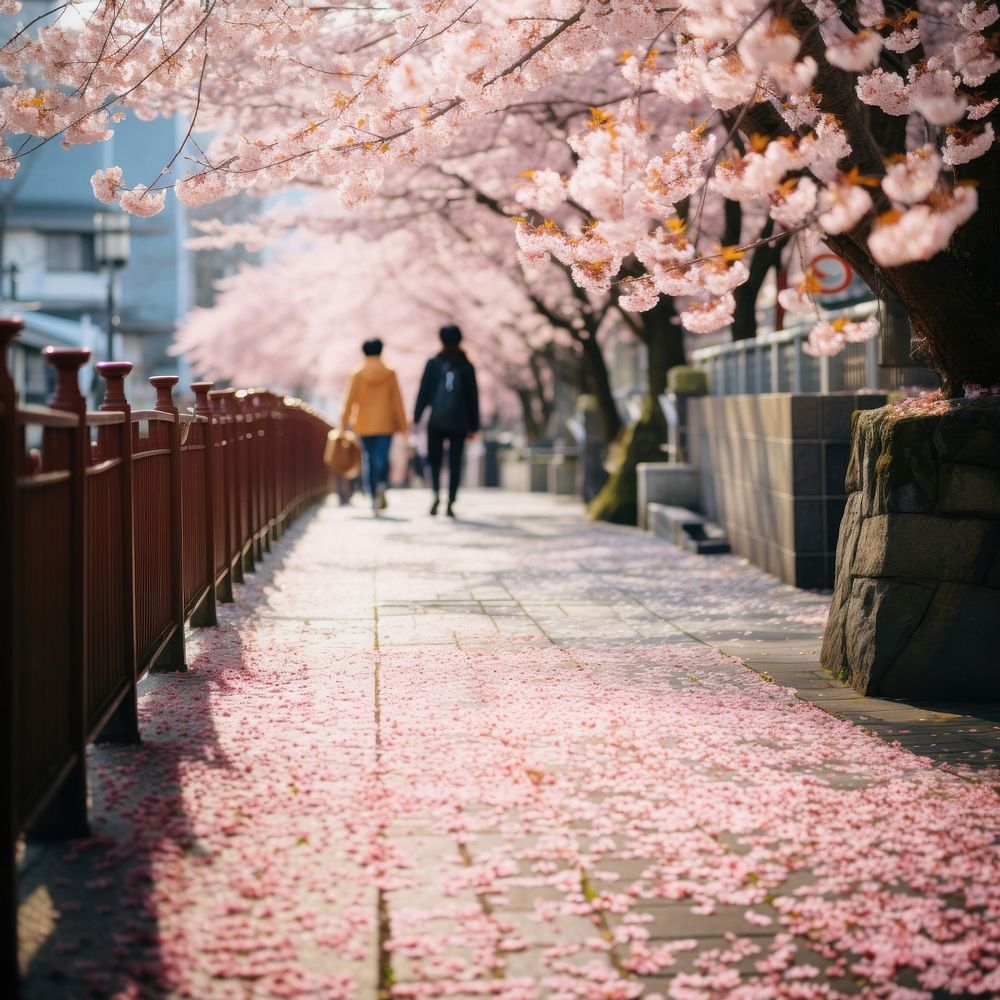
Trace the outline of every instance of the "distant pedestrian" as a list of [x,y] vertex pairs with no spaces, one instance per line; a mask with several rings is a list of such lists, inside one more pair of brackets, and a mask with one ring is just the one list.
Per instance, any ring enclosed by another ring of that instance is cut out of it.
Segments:
[[444,446],[447,442],[449,455],[449,478],[447,516],[455,517],[453,506],[456,499],[461,476],[465,440],[478,432],[480,427],[479,403],[475,369],[460,346],[462,332],[456,325],[446,325],[439,330],[442,351],[426,363],[415,408],[414,422],[418,424],[426,408],[430,410],[427,428],[427,456],[434,498],[429,514],[436,515],[439,509],[440,477]]
[[393,433],[407,431],[407,421],[395,371],[381,362],[383,343],[379,338],[365,340],[361,347],[366,359],[350,373],[346,390],[341,421],[342,429],[352,428],[361,441],[364,459],[364,481],[370,495],[373,509],[376,513],[387,507],[386,492],[389,479],[389,453]]

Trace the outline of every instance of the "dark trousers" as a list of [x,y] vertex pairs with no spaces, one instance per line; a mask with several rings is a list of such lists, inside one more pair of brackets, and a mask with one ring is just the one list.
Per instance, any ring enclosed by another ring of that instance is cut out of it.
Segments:
[[448,442],[449,464],[449,501],[455,501],[461,477],[465,438],[465,432],[451,433],[439,431],[429,428],[427,434],[428,460],[431,472],[431,486],[436,495],[440,489],[440,474],[442,465],[444,442]]

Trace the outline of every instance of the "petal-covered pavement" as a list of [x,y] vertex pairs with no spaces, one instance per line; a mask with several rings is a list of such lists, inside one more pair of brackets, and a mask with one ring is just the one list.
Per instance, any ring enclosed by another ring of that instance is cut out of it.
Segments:
[[[1000,807],[991,759],[1000,729],[987,723],[957,733],[970,766],[951,769],[802,700],[773,677],[793,675],[822,697],[873,705],[830,687],[811,667],[827,606],[824,597],[792,590],[734,559],[696,558],[634,531],[588,525],[575,505],[546,498],[483,492],[462,495],[463,522],[427,518],[423,494],[393,493],[386,517],[329,503],[298,524],[221,615],[220,627],[191,633],[187,674],[156,676],[142,686],[143,746],[92,751],[94,836],[59,848],[30,848],[23,873],[22,940],[28,997],[352,998],[356,997],[673,998],[1000,995]],[[772,677],[748,669],[719,646],[759,664],[773,661]]]

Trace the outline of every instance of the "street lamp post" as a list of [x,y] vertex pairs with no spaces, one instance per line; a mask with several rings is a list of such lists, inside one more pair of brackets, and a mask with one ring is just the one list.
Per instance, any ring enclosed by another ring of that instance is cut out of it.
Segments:
[[106,337],[106,360],[110,361],[114,360],[115,299],[115,277],[116,271],[125,267],[129,261],[130,249],[129,221],[127,216],[114,213],[99,212],[94,215],[95,237],[95,261],[98,266],[106,269],[108,274],[106,309],[107,314]]
[[20,267],[15,261],[3,268],[5,274],[9,276],[9,291],[10,289],[9,300],[12,302],[17,301],[17,285]]

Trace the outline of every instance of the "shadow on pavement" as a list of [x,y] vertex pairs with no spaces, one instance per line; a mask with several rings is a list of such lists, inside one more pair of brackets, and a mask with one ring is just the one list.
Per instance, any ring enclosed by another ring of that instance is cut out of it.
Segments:
[[[187,900],[165,898],[160,885],[161,876],[182,858],[197,858],[200,849],[196,816],[186,811],[183,772],[194,763],[217,773],[220,780],[242,773],[242,761],[231,759],[220,746],[211,707],[229,687],[219,671],[210,669],[206,654],[190,656],[186,672],[148,675],[140,684],[140,722],[143,741],[139,746],[93,745],[87,749],[91,798],[91,837],[81,840],[28,845],[20,875],[19,933],[24,1000],[54,1000],[69,997],[167,997],[178,981],[163,950],[162,913],[186,907]],[[294,550],[294,544],[314,517],[315,509],[300,517],[235,596],[241,618],[254,609],[245,599],[269,584]],[[220,606],[219,635],[227,642],[226,658],[240,657],[241,637]]]

